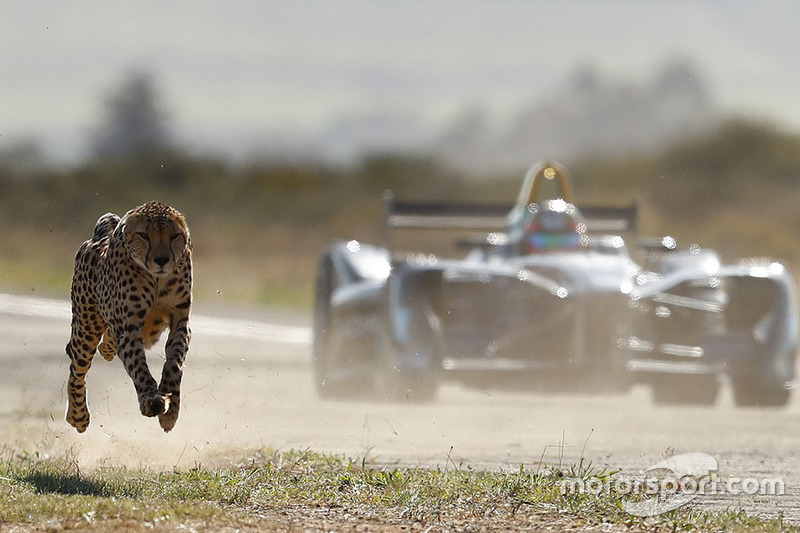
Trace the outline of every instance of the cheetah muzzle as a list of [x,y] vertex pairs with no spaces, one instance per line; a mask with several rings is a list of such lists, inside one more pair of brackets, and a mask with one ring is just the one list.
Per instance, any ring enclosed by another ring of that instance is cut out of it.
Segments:
[[[140,412],[145,416],[158,417],[160,426],[167,432],[174,427],[180,412],[180,389],[184,363],[191,336],[188,320],[191,306],[192,268],[190,235],[184,217],[176,210],[159,202],[150,202],[127,212],[122,218],[112,213],[105,214],[97,221],[92,238],[82,244],[76,256],[71,293],[72,315],[71,336],[65,350],[71,361],[68,383],[68,404],[66,420],[81,433],[89,427],[90,417],[86,399],[85,378],[97,350],[108,362],[118,355],[133,383],[138,397]],[[144,351],[154,345],[167,327],[169,332],[165,348],[165,358],[160,383],[156,382],[149,370]]]

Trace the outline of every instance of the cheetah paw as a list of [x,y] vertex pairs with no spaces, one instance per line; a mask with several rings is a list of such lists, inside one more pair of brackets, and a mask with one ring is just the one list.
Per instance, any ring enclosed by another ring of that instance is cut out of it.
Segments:
[[158,393],[154,393],[154,394],[140,398],[140,411],[143,416],[152,417],[165,413],[169,404],[168,397]]
[[98,348],[99,353],[101,354],[106,361],[112,361],[116,355],[116,349],[105,341],[103,341]]
[[66,415],[66,421],[77,430],[78,433],[84,433],[88,427],[90,422],[90,416],[88,410],[81,415],[68,411]]
[[158,415],[160,427],[166,432],[171,431],[174,427],[177,421],[179,413],[178,407],[174,403],[166,413]]

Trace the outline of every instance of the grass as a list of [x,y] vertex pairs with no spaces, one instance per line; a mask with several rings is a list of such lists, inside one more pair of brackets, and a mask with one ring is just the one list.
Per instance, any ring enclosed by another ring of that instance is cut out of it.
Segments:
[[40,231],[18,225],[4,226],[3,248],[0,254],[0,287],[17,292],[35,295],[57,296],[63,298],[68,297],[74,257],[81,240],[56,230]]
[[682,508],[658,517],[643,519],[631,517],[621,510],[619,495],[562,494],[561,483],[564,476],[606,479],[614,474],[582,463],[567,469],[522,468],[505,471],[485,471],[455,466],[443,469],[374,466],[340,456],[319,454],[307,450],[283,452],[260,450],[240,463],[221,469],[191,468],[162,472],[144,469],[102,468],[85,473],[71,457],[45,458],[29,454],[8,454],[0,463],[0,528],[145,530],[154,528],[219,530],[291,529],[299,524],[312,530],[345,528],[359,524],[382,530],[425,530],[430,528],[517,530],[545,526],[581,528],[601,524],[610,529],[689,530],[731,530],[798,531],[780,519],[760,520],[738,510],[711,513]]

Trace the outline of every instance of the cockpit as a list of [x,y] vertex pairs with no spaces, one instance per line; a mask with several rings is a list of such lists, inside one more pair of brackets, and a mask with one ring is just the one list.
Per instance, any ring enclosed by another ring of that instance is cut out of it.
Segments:
[[519,254],[526,255],[536,253],[577,250],[587,243],[586,226],[580,213],[573,203],[573,197],[570,179],[565,168],[554,162],[544,162],[531,168],[527,174],[514,209],[510,212],[507,222],[507,232],[510,242]]

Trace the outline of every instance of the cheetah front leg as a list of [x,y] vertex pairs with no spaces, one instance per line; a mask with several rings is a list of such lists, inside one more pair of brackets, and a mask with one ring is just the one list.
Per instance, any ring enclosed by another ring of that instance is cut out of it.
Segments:
[[92,360],[101,336],[101,327],[94,328],[87,324],[82,323],[79,319],[73,318],[71,336],[66,348],[66,352],[70,359],[70,374],[68,380],[68,404],[66,416],[66,421],[80,433],[85,432],[91,422],[86,397],[85,377],[91,366]]
[[170,321],[170,332],[166,345],[166,360],[163,367],[159,391],[169,398],[169,406],[167,411],[159,416],[159,424],[165,432],[169,432],[176,424],[180,410],[180,389],[183,372],[183,367],[191,336],[191,331],[188,325],[188,307],[185,312],[181,311],[174,311]]
[[116,331],[115,335],[117,342],[117,352],[133,382],[138,398],[141,415],[152,417],[162,414],[167,408],[167,398],[158,391],[158,386],[148,367],[141,335],[141,327],[129,325],[125,328]]

